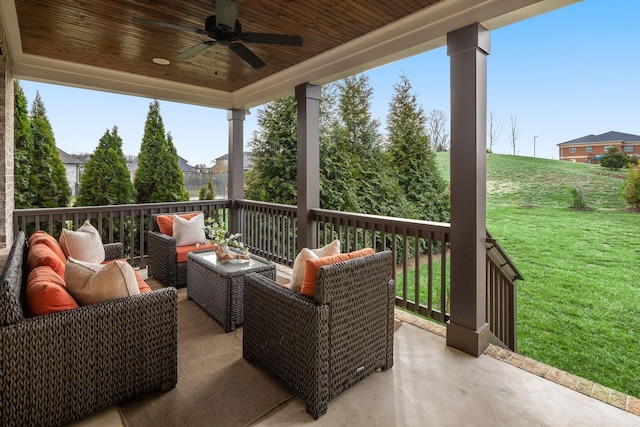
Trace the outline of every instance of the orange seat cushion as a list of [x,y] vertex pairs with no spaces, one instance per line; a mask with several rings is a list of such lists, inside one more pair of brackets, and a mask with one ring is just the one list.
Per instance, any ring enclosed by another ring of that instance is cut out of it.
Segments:
[[26,291],[25,293],[27,305],[32,316],[38,316],[71,309],[78,308],[79,306],[72,296],[68,293],[63,278],[47,266],[38,266],[31,270],[28,276]]
[[[160,232],[169,236],[173,236],[173,214],[166,215],[158,215],[156,218],[158,226]],[[199,214],[201,212],[194,212],[190,213],[177,215],[187,220],[188,220]]]
[[323,266],[364,256],[373,254],[376,251],[372,248],[365,248],[360,250],[348,253],[344,253],[332,256],[306,260],[306,264],[305,273],[300,292],[304,295],[311,297],[314,297],[315,290],[316,278],[319,268]]
[[40,230],[35,232],[29,237],[28,244],[31,247],[39,243],[45,244],[47,246],[58,256],[62,263],[66,263],[66,257],[60,245],[56,239],[45,231]]
[[200,244],[199,246],[195,245],[191,245],[181,246],[176,247],[176,263],[182,263],[187,262],[187,254],[196,250],[206,250],[208,249],[213,250],[217,248],[217,244]]
[[57,274],[61,277],[64,277],[65,265],[65,261],[62,261],[59,256],[55,251],[51,249],[47,243],[40,242],[29,247],[27,259],[27,266],[30,271],[37,267],[42,266],[49,266]]

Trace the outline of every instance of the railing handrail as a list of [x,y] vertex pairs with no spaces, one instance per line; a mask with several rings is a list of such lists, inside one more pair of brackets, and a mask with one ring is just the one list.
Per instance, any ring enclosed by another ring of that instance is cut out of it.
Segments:
[[67,212],[71,209],[75,212],[113,211],[134,210],[141,210],[150,209],[157,210],[165,208],[171,209],[177,206],[183,207],[209,205],[217,205],[224,206],[230,202],[226,199],[216,199],[214,200],[203,200],[193,201],[171,202],[150,203],[138,204],[109,205],[87,206],[62,207],[50,208],[41,208],[19,209],[14,210],[19,216],[32,215],[58,214]]
[[[386,229],[397,228],[410,228],[418,230],[422,232],[436,232],[445,235],[450,233],[451,224],[447,223],[411,219],[397,218],[393,217],[369,214],[352,213],[323,209],[310,209],[311,217],[320,217],[325,216],[339,219],[365,222],[386,227]],[[384,231],[384,229],[375,228],[378,231]]]
[[274,209],[289,212],[297,212],[297,205],[290,205],[273,203],[257,201],[245,199],[236,200],[236,204],[241,205],[253,207],[258,207],[267,209]]

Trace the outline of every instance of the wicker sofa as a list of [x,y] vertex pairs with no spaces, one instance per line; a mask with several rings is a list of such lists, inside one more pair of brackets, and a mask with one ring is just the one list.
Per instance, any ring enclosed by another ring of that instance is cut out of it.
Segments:
[[321,267],[317,273],[314,298],[307,297],[258,274],[249,274],[245,278],[243,343],[243,355],[245,359],[263,366],[306,402],[306,411],[315,419],[326,413],[329,401],[377,369],[387,370],[393,366],[393,345],[395,284],[392,278],[392,252],[386,251]]
[[[18,232],[5,264],[0,283],[0,426],[56,426],[80,418],[125,399],[156,389],[167,391],[177,384],[177,289],[168,288],[69,310],[27,318],[24,297],[27,272],[26,261],[29,249],[23,232]],[[106,245],[107,258],[122,258],[122,244]]]

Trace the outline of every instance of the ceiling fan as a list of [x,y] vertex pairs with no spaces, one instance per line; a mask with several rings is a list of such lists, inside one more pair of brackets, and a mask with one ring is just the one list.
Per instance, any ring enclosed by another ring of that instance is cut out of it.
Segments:
[[238,7],[236,2],[232,0],[216,0],[216,15],[212,15],[206,18],[203,30],[174,24],[155,21],[142,18],[132,18],[132,22],[142,24],[153,25],[177,30],[190,32],[209,37],[212,40],[204,40],[176,56],[176,59],[187,59],[199,53],[216,44],[225,45],[255,69],[265,66],[265,62],[246,46],[242,43],[271,44],[287,46],[303,46],[303,40],[301,36],[280,34],[243,32],[240,22],[236,19]]

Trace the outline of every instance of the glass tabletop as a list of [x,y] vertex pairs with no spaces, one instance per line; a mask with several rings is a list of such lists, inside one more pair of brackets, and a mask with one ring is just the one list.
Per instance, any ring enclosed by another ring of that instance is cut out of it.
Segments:
[[199,259],[213,266],[217,269],[230,273],[240,272],[250,270],[259,267],[265,267],[269,265],[269,263],[263,262],[250,255],[250,260],[230,260],[229,262],[225,263],[217,259],[215,251],[202,251],[200,252],[192,252],[190,255]]

